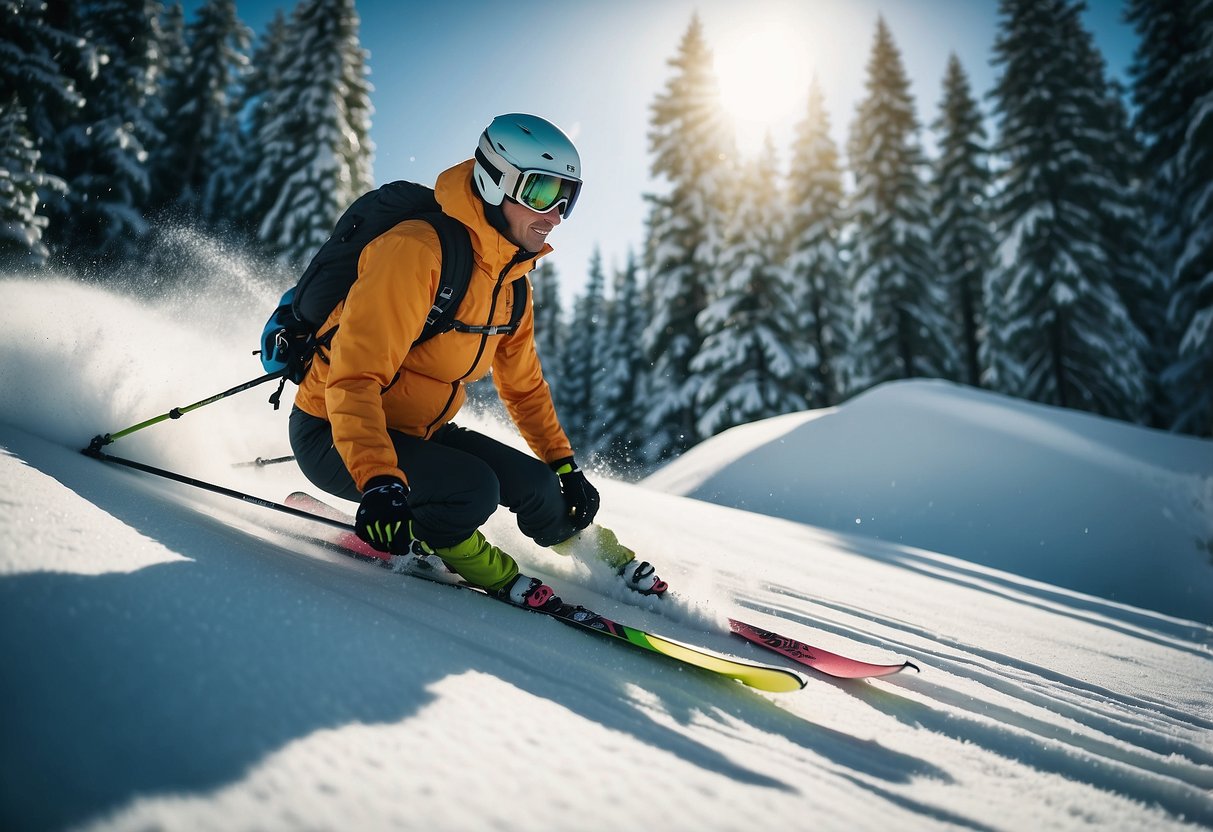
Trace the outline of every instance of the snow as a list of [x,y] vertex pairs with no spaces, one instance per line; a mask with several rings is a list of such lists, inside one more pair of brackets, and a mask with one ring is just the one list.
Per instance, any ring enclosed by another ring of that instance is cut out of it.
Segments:
[[[347,559],[315,541],[325,527],[77,454],[94,434],[119,430],[260,375],[252,350],[277,293],[253,282],[196,279],[186,302],[150,302],[64,281],[1,279],[0,442],[0,827],[106,829],[845,829],[1196,829],[1213,825],[1213,678],[1209,541],[1213,539],[1213,445],[930,381],[887,385],[835,408],[737,428],[704,444],[639,486],[596,477],[603,494],[602,521],[659,566],[682,600],[626,605],[604,575],[527,543],[504,511],[490,520],[488,534],[568,597],[638,626],[766,662],[778,660],[724,632],[730,614],[836,651],[879,662],[911,657],[923,672],[853,683],[813,675],[802,692],[764,695],[531,615]],[[233,469],[231,463],[286,453],[285,412],[270,409],[267,384],[118,439],[109,451],[277,501],[303,483],[290,465]],[[471,418],[462,421],[506,438],[504,427]]]
[[733,429],[700,445],[642,483],[647,487],[847,533],[899,543],[1170,615],[1213,623],[1213,442],[1153,431],[1082,413],[1033,404],[943,382],[919,381],[886,384],[835,409],[790,415]]

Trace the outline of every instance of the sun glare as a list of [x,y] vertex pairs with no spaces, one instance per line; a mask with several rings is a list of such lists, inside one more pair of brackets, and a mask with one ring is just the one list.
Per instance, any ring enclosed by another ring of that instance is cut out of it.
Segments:
[[735,125],[739,150],[748,157],[758,153],[767,134],[771,133],[778,145],[791,135],[792,125],[804,115],[813,66],[805,44],[797,41],[786,22],[774,16],[744,21],[741,25],[732,26],[711,40],[722,106]]

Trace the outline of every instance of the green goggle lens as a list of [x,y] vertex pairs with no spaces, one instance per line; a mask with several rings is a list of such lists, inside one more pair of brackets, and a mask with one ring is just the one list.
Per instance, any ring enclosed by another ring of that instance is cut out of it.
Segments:
[[555,175],[533,172],[528,174],[517,197],[518,202],[537,212],[547,212],[563,200],[565,204],[562,210],[562,215],[567,213],[576,194],[579,183]]

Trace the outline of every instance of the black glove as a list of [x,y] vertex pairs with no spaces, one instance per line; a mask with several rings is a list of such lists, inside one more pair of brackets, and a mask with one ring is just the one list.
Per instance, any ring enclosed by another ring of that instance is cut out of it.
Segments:
[[575,530],[579,531],[585,529],[593,520],[600,506],[600,497],[598,491],[589,483],[584,474],[577,466],[572,456],[551,463],[551,467],[559,476],[562,494],[568,510],[568,516]]
[[408,488],[400,479],[390,476],[377,476],[367,482],[355,519],[355,530],[358,537],[379,551],[403,554],[408,552],[411,539],[408,526],[413,516],[407,502]]

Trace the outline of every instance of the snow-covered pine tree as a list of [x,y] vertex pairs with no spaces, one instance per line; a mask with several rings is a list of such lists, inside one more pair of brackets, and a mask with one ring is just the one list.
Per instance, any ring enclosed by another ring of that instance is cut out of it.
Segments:
[[67,185],[46,169],[38,129],[31,121],[30,111],[42,114],[41,122],[46,126],[48,110],[69,111],[82,103],[77,89],[59,62],[66,55],[79,55],[83,43],[53,26],[46,18],[46,6],[41,0],[0,0],[0,170],[5,174],[0,176],[0,265],[7,267],[41,266],[50,254],[42,236],[49,220],[45,213],[39,211],[40,192],[63,194]]
[[851,204],[855,241],[849,276],[855,303],[854,336],[849,357],[848,393],[853,394],[889,380],[916,377],[952,377],[958,364],[957,340],[948,307],[948,295],[932,251],[928,210],[929,198],[924,179],[926,161],[918,139],[919,126],[901,56],[884,21],[880,17],[867,70],[867,97],[859,104],[847,147],[856,182]]
[[1123,86],[1109,80],[1106,64],[1091,35],[1083,30],[1078,13],[1065,18],[1069,29],[1063,38],[1073,51],[1079,71],[1084,73],[1086,83],[1078,89],[1086,127],[1081,134],[1098,175],[1092,180],[1090,210],[1097,218],[1101,246],[1106,253],[1113,287],[1133,325],[1126,335],[1141,364],[1140,393],[1126,386],[1124,409],[1108,415],[1161,426],[1165,422],[1161,378],[1167,341],[1165,330],[1166,279],[1149,242],[1148,202],[1142,192],[1142,146],[1130,127]]
[[0,269],[8,269],[41,266],[46,262],[49,252],[41,237],[49,218],[37,213],[39,202],[39,188],[58,185],[61,190],[66,188],[62,182],[44,173],[39,166],[39,153],[28,133],[25,110],[14,95],[0,103]]
[[838,149],[830,133],[830,119],[819,82],[815,77],[811,84],[806,118],[798,125],[793,147],[789,181],[788,263],[792,295],[797,313],[797,327],[804,352],[800,359],[803,373],[802,390],[808,407],[825,407],[841,400],[837,365],[846,353],[851,315],[842,247],[843,211],[843,190]]
[[710,289],[709,303],[696,319],[704,342],[690,365],[698,380],[696,407],[699,417],[696,426],[700,439],[706,439],[732,427],[804,408],[794,300],[787,274],[783,247],[786,204],[778,184],[776,152],[768,134],[763,153],[740,168],[735,187],[734,208],[715,280]]
[[205,0],[185,29],[186,60],[172,62],[173,71],[165,85],[163,130],[166,140],[153,152],[153,168],[159,177],[163,198],[185,216],[196,217],[209,226],[225,218],[228,206],[221,200],[206,201],[215,178],[230,175],[227,168],[233,161],[227,147],[238,128],[235,118],[239,85],[248,70],[252,32],[237,16],[234,0]]
[[1168,283],[1170,301],[1167,316],[1169,364],[1163,376],[1167,402],[1166,423],[1172,429],[1204,436],[1213,435],[1213,3],[1209,0],[1176,0],[1166,3],[1129,0],[1126,16],[1141,36],[1131,69],[1136,110],[1135,128],[1146,140],[1143,163],[1153,223],[1151,243]]
[[565,339],[564,312],[560,302],[559,277],[555,264],[545,259],[529,275],[533,296],[533,312],[536,349],[554,397],[560,385],[559,372],[561,365],[561,356]]
[[231,202],[231,219],[246,241],[264,253],[270,248],[257,237],[259,228],[283,189],[290,174],[286,164],[289,146],[285,113],[291,103],[281,92],[290,50],[288,21],[281,8],[275,14],[255,44],[250,72],[245,78],[238,112],[244,128],[236,139],[241,151],[235,170],[235,195]]
[[185,152],[181,135],[177,134],[168,116],[170,112],[174,113],[183,106],[184,88],[188,70],[189,56],[185,33],[186,25],[184,7],[178,2],[170,5],[165,9],[160,26],[160,71],[156,96],[148,101],[148,115],[159,129],[162,140],[148,151],[149,186],[148,213],[154,224],[162,223],[164,210],[175,202],[182,189],[180,179],[181,159]]
[[1139,403],[1118,416],[1140,422],[1157,421],[1162,411],[1155,406],[1159,397],[1165,305],[1166,281],[1149,246],[1149,222],[1141,185],[1142,144],[1132,132],[1125,102],[1126,94],[1122,84],[1109,80],[1106,63],[1090,34],[1082,30],[1079,15],[1069,17],[1071,30],[1065,40],[1073,46],[1092,93],[1083,100],[1088,108],[1086,139],[1097,168],[1105,173],[1097,182],[1102,191],[1096,193],[1093,210],[1099,215],[1101,238],[1109,259],[1114,287],[1134,326],[1129,336],[1135,339],[1142,366],[1143,392]]
[[575,299],[562,354],[563,364],[561,373],[559,402],[561,421],[575,449],[584,449],[586,456],[595,447],[596,411],[598,406],[599,390],[604,375],[604,358],[602,348],[605,338],[605,278],[600,251],[596,247],[592,253],[584,293]]
[[1004,68],[993,93],[1001,130],[997,149],[1007,165],[993,204],[1000,245],[985,288],[989,335],[984,345],[988,385],[995,390],[1042,402],[1136,420],[1141,413],[1145,396],[1142,339],[1116,289],[1116,275],[1105,232],[1105,202],[1118,206],[1117,172],[1102,164],[1103,152],[1095,146],[1110,139],[1101,128],[1105,91],[1092,82],[1089,36],[1078,19],[1080,7],[1063,0],[1002,0],[1000,29],[995,48],[995,62]]
[[55,138],[69,191],[51,206],[54,215],[48,233],[59,255],[76,268],[88,269],[104,259],[132,260],[148,227],[142,213],[148,208],[149,184],[146,148],[162,140],[158,128],[149,117],[148,102],[156,95],[160,69],[160,21],[163,9],[159,0],[85,0],[74,5],[72,13],[78,29],[72,30],[97,48],[101,70],[79,82],[84,104]]
[[616,272],[608,310],[604,356],[605,369],[599,392],[599,422],[596,458],[619,476],[638,475],[638,453],[642,444],[644,415],[638,405],[639,383],[647,366],[641,344],[641,334],[648,317],[639,284],[637,258],[629,251],[625,266]]
[[1075,38],[1075,43],[1086,43],[1091,49],[1089,68],[1094,88],[1104,92],[1092,100],[1092,118],[1105,137],[1091,142],[1093,158],[1111,174],[1096,208],[1100,213],[1102,238],[1108,252],[1114,286],[1140,338],[1139,350],[1144,390],[1140,407],[1124,416],[1159,428],[1168,425],[1162,379],[1173,342],[1167,337],[1166,312],[1168,297],[1168,279],[1150,243],[1149,201],[1142,188],[1142,148],[1140,140],[1132,131],[1122,84],[1107,81],[1105,62],[1090,39]]
[[[0,103],[14,107],[14,120],[25,122],[10,133],[11,140],[20,144],[22,134],[31,141],[38,156],[33,176],[42,177],[35,219],[30,220],[38,229],[33,255],[36,261],[45,262],[44,255],[54,256],[56,245],[56,220],[63,216],[67,185],[66,151],[61,142],[78,119],[84,100],[80,89],[83,81],[96,75],[99,69],[99,53],[81,34],[78,5],[66,3],[48,3],[43,0],[1,0],[0,13]],[[10,147],[5,154],[15,160],[26,152],[22,147]],[[32,232],[33,226],[23,225],[23,235]],[[17,105],[24,113],[23,117],[15,116]]]
[[991,180],[982,114],[970,91],[969,80],[957,56],[952,53],[947,66],[939,116],[933,126],[939,137],[939,157],[935,160],[932,199],[933,239],[941,273],[950,293],[950,302],[959,332],[962,362],[959,380],[979,387],[981,375],[979,345],[985,325],[983,286],[995,247],[989,220],[989,192]]
[[706,303],[706,288],[717,265],[723,224],[722,192],[735,152],[732,136],[724,122],[711,54],[696,14],[683,37],[676,56],[668,62],[675,72],[652,105],[650,140],[652,178],[668,185],[663,193],[646,195],[650,205],[645,252],[652,315],[643,335],[643,347],[652,367],[646,378],[644,401],[647,439],[646,458],[655,462],[679,453],[696,442],[695,379],[688,366],[701,347],[695,319]]
[[366,50],[359,44],[359,18],[352,0],[303,0],[295,9],[288,27],[281,68],[276,87],[266,92],[269,121],[262,126],[265,135],[252,137],[253,142],[262,142],[271,165],[265,172],[265,196],[273,201],[259,224],[258,238],[282,263],[303,266],[330,234],[336,220],[355,198],[371,188],[372,147],[369,136],[371,109]]
[[1168,375],[1174,389],[1190,393],[1183,399],[1174,424],[1175,429],[1202,435],[1213,435],[1213,2],[1205,0],[1196,6],[1193,21],[1202,31],[1203,54],[1196,64],[1203,68],[1205,93],[1192,109],[1179,160],[1180,180],[1183,184],[1181,221],[1186,232],[1186,244],[1176,264],[1173,299],[1169,316],[1176,328],[1182,331],[1178,359]]

